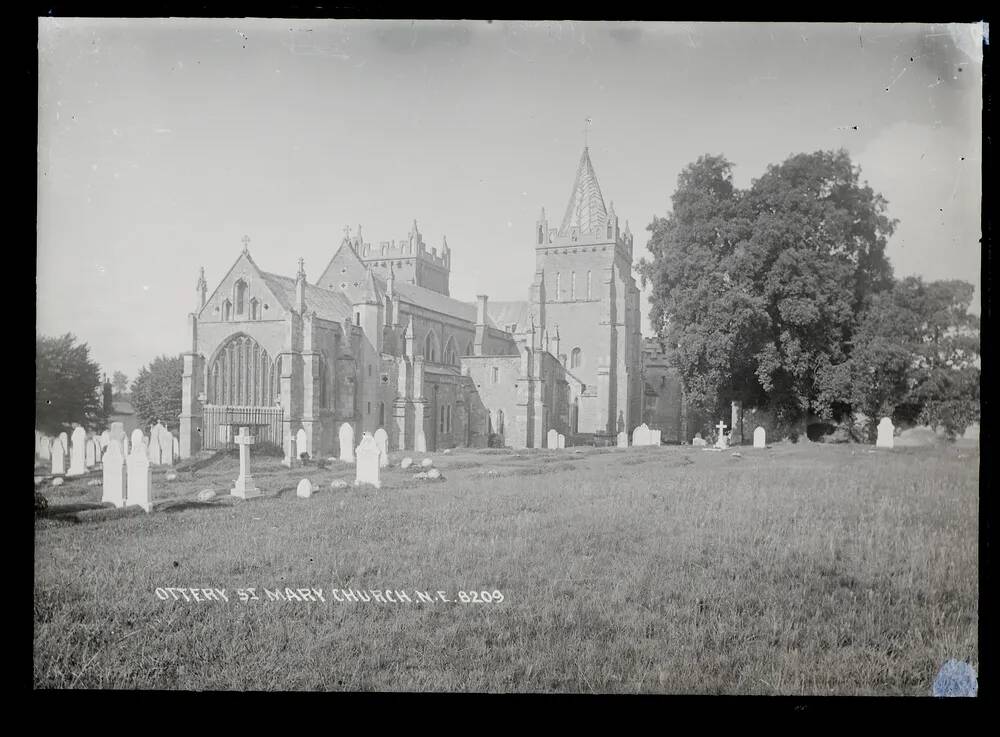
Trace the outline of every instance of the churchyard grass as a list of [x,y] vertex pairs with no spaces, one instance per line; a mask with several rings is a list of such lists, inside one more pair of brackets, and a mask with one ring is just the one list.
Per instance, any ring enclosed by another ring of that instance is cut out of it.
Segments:
[[[718,453],[680,447],[497,452],[459,451],[431,454],[446,480],[418,482],[398,467],[402,453],[393,453],[381,488],[329,489],[333,478],[353,479],[353,466],[283,469],[275,458],[253,458],[253,474],[263,498],[196,503],[196,492],[212,485],[224,497],[237,474],[237,462],[229,456],[166,483],[161,467],[154,471],[155,512],[100,520],[84,510],[99,506],[101,491],[81,478],[44,491],[50,506],[35,528],[34,683],[37,688],[109,688],[589,692],[607,693],[928,695],[939,666],[952,657],[978,666],[978,449],[943,447],[871,452],[869,447],[802,443]],[[454,603],[335,603],[333,588],[444,592]],[[156,587],[225,588],[230,602],[159,600]],[[265,601],[263,588],[322,588],[327,602]],[[460,603],[458,591],[502,591],[503,603]],[[319,487],[311,499],[297,499],[294,487],[305,476]],[[254,587],[262,600],[240,603],[236,589]]]

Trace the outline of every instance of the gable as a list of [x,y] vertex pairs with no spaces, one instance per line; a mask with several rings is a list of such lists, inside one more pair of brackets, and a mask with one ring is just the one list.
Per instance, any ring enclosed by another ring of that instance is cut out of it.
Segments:
[[[230,304],[230,321],[242,321],[251,319],[251,301],[256,300],[259,307],[256,319],[267,320],[282,319],[287,313],[288,307],[273,289],[248,253],[244,251],[216,287],[198,314],[198,320],[206,322],[221,322],[224,318],[225,302]],[[239,295],[236,289],[237,283],[242,281],[246,285],[243,295],[243,312],[237,311]]]
[[325,290],[342,293],[351,304],[363,301],[368,289],[367,282],[367,267],[354,250],[345,238],[317,282],[317,286]]

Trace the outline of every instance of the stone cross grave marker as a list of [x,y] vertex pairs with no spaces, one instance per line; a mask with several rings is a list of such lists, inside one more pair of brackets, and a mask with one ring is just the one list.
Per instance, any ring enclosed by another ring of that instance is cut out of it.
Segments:
[[889,417],[883,417],[880,422],[877,428],[877,433],[876,448],[886,448],[890,449],[894,448],[894,425]]
[[238,444],[240,451],[240,469],[239,476],[235,481],[234,488],[230,491],[231,495],[246,499],[258,496],[262,493],[254,484],[249,468],[249,446],[255,443],[255,437],[249,435],[249,427],[241,427],[238,435],[234,438],[234,442]]
[[389,465],[388,458],[388,433],[382,428],[378,428],[375,432],[373,437],[380,450],[379,464],[380,468],[384,468]]
[[728,439],[725,433],[726,426],[721,419],[716,427],[718,431],[718,438],[715,444],[716,448],[724,449],[728,448]]
[[66,463],[65,453],[62,445],[58,438],[53,441],[50,451],[51,459],[51,475],[64,475],[66,471],[65,463]]
[[343,423],[340,428],[339,432],[340,454],[340,460],[343,462],[352,463],[355,461],[354,454],[354,431],[352,426],[348,423]]
[[364,484],[370,484],[377,488],[381,487],[379,462],[380,450],[371,433],[364,432],[360,443],[357,447],[356,456],[357,461],[355,485]]
[[125,459],[121,452],[121,446],[116,442],[110,442],[102,457],[103,482],[102,491],[102,503],[112,503],[115,507],[124,508],[126,496],[126,476]]
[[296,448],[297,458],[301,458],[302,453],[308,452],[308,438],[304,429],[300,428],[296,434],[296,440],[295,444]]
[[646,423],[642,423],[633,430],[632,437],[632,446],[646,446],[650,445],[651,437],[651,433]]
[[565,448],[565,436],[560,432],[557,437],[557,446],[560,450]]
[[126,505],[131,506],[138,506],[148,513],[152,511],[152,471],[147,450],[143,443],[133,443],[132,449],[126,461],[127,469],[127,484]]
[[558,432],[553,428],[548,431],[546,438],[546,447],[551,449],[558,448]]
[[753,440],[754,448],[766,448],[766,432],[764,428],[760,426],[754,429]]
[[628,439],[628,434],[624,431],[619,432],[617,436],[617,447],[622,448],[627,448],[629,444]]

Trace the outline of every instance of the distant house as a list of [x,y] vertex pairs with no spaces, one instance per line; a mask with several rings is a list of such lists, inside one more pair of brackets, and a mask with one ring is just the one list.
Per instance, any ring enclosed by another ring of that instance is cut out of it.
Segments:
[[123,429],[126,434],[130,434],[135,429],[140,427],[140,420],[136,414],[134,408],[131,403],[125,400],[118,399],[112,401],[112,411],[109,417],[108,423],[121,422],[123,425]]

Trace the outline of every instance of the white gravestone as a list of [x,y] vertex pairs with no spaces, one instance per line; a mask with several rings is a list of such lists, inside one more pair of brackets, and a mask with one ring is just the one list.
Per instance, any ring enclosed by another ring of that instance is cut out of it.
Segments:
[[340,460],[343,462],[352,463],[355,461],[354,456],[354,430],[350,424],[344,423],[340,428],[339,432],[340,452]]
[[58,437],[58,439],[62,446],[64,454],[69,454],[69,437],[66,432],[61,432]]
[[557,446],[560,450],[565,448],[565,437],[563,434],[559,433],[557,437],[558,444]]
[[121,446],[116,442],[110,442],[102,457],[103,480],[102,491],[102,503],[112,503],[115,507],[124,508],[126,496],[126,476],[125,459],[121,452]]
[[379,464],[380,452],[378,445],[371,434],[365,432],[356,450],[356,474],[355,485],[369,484],[379,489],[381,485],[380,476],[380,468]]
[[380,450],[379,464],[380,468],[384,468],[389,465],[388,458],[388,433],[382,428],[378,428],[375,432],[373,437]]
[[138,506],[148,513],[152,511],[152,471],[146,449],[143,444],[133,444],[132,451],[126,460],[127,470],[127,489],[126,502],[127,506]]
[[46,436],[42,438],[39,455],[42,460],[51,460],[51,438]]
[[894,448],[894,426],[889,417],[883,417],[880,422],[877,428],[877,434],[876,447],[881,448],[886,448],[890,449]]
[[646,446],[650,445],[651,437],[651,432],[645,422],[633,429],[632,438],[632,446]]
[[728,449],[728,438],[725,433],[726,426],[721,419],[716,427],[718,431],[718,438],[715,444],[715,447],[721,449]]
[[121,439],[121,445],[122,449],[123,457],[127,457],[130,451],[130,441],[128,435],[123,435]]
[[313,485],[309,479],[301,479],[297,486],[296,495],[300,498],[310,498],[313,493]]
[[658,447],[662,444],[661,441],[661,430],[657,429],[655,430],[650,430],[650,445]]
[[766,432],[764,428],[760,426],[754,429],[753,438],[753,442],[754,448],[766,448]]
[[131,433],[130,444],[131,449],[129,455],[130,455],[134,452],[137,445],[141,447],[144,452],[146,452],[147,440],[141,429],[137,428]]
[[127,455],[127,448],[124,444],[127,440],[127,436],[123,428],[123,423],[119,422],[113,422],[109,432],[109,441],[117,442],[122,450],[123,457]]
[[707,441],[702,437],[700,433],[697,433],[695,437],[692,440],[692,445],[698,447],[703,447],[707,445]]
[[249,471],[249,446],[255,443],[255,438],[249,435],[249,428],[241,427],[238,435],[234,438],[234,442],[238,444],[240,451],[240,471],[239,476],[235,481],[234,488],[230,491],[231,495],[246,499],[259,496],[262,492],[254,486],[253,479]]
[[78,427],[72,432],[72,437],[70,459],[70,466],[67,472],[67,476],[78,476],[86,473],[85,456],[86,432],[83,427]]
[[546,438],[546,447],[551,449],[558,448],[558,432],[553,428],[548,431]]
[[285,455],[282,461],[282,465],[291,468],[294,464],[294,460],[297,458],[296,453],[296,449],[295,436],[290,434],[285,445]]
[[96,460],[99,452],[97,439],[91,438],[87,438],[85,442],[85,467],[89,469],[94,467],[96,464]]
[[301,458],[302,453],[308,452],[308,440],[307,435],[304,429],[300,428],[296,434],[296,438],[295,447],[296,445],[297,458]]
[[150,435],[149,443],[147,447],[147,455],[152,466],[153,465],[162,465],[162,450],[160,444],[159,434],[154,427]]
[[628,439],[628,434],[624,431],[619,432],[617,436],[617,447],[622,448],[627,448],[629,444]]
[[51,459],[51,474],[56,475],[63,475],[67,471],[65,466],[66,460],[65,453],[59,440],[55,439],[52,444],[50,451]]
[[180,452],[179,439],[175,436],[171,435],[172,455],[171,463],[173,464],[175,462],[180,458]]

